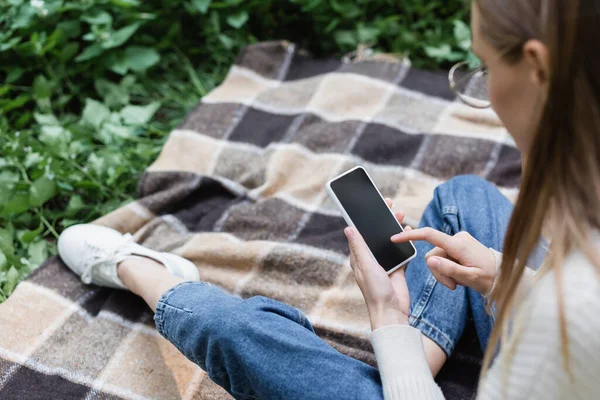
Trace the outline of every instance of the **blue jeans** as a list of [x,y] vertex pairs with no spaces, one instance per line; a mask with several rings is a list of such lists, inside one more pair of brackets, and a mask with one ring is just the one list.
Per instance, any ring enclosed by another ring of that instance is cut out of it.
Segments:
[[[159,301],[154,319],[159,332],[176,346],[186,357],[206,371],[211,379],[238,399],[366,399],[383,398],[381,383],[377,369],[337,351],[316,335],[310,323],[299,309],[259,295],[245,300],[229,295],[211,284],[202,282],[184,282],[165,292]],[[436,342],[449,356],[463,333],[468,315],[473,318],[481,346],[485,349],[494,321],[486,312],[483,297],[469,288],[458,287],[454,292],[437,283],[425,263],[423,256],[433,247],[425,242],[417,242],[418,257],[410,263],[406,271],[411,300],[410,323]],[[450,180],[436,188],[433,199],[425,211],[420,226],[429,226],[452,235],[464,229],[483,244],[501,251],[505,232],[512,210],[512,204],[491,184],[476,176],[461,176]]]

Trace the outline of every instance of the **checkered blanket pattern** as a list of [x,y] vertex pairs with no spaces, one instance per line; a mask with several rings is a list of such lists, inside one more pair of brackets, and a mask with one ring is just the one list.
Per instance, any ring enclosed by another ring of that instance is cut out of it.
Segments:
[[[242,52],[223,84],[211,92],[170,136],[157,160],[149,167],[140,180],[138,200],[102,218],[96,222],[134,235],[136,240],[151,248],[177,253],[196,263],[203,278],[241,297],[264,295],[298,307],[307,315],[319,335],[339,351],[376,366],[367,335],[370,329],[365,304],[349,267],[347,243],[343,235],[344,221],[324,192],[325,181],[356,165],[364,165],[384,195],[394,199],[394,210],[405,210],[409,225],[416,225],[436,186],[455,175],[475,173],[493,182],[514,201],[520,176],[520,154],[492,111],[471,110],[456,100],[443,73],[419,71],[402,62],[314,60],[290,43],[272,42],[249,46]],[[140,299],[127,292],[83,285],[56,257],[51,259],[19,285],[8,301],[0,306],[0,399],[226,399],[230,397],[156,332],[151,312]],[[449,399],[472,398],[480,364],[477,341],[471,330],[437,379]]]

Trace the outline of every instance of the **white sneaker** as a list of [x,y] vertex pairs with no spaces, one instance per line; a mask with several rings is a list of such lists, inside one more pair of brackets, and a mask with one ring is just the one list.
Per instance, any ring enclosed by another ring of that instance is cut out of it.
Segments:
[[117,231],[103,226],[88,224],[82,224],[69,227],[60,235],[58,242],[58,253],[67,266],[80,277],[84,283],[114,288],[127,289],[117,274],[117,265],[128,257],[134,255],[147,257],[163,264],[170,273],[185,280],[200,280],[198,269],[192,262],[174,254],[155,251],[142,246],[134,242],[130,234],[124,235]]

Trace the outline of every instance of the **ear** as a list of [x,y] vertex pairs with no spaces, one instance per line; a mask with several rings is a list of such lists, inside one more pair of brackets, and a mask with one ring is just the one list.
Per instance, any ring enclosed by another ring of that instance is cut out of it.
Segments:
[[530,39],[523,46],[523,60],[529,67],[531,74],[532,83],[540,87],[546,87],[549,82],[550,76],[550,53],[548,47],[542,42],[535,39]]

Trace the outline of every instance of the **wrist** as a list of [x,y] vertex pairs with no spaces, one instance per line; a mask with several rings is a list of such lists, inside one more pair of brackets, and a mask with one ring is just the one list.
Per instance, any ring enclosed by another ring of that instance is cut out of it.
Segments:
[[390,325],[408,325],[409,323],[408,315],[395,307],[387,306],[378,306],[373,308],[373,310],[369,310],[370,319],[372,331]]
[[483,293],[484,297],[489,297],[496,285],[500,265],[502,260],[501,257],[501,253],[496,252],[491,246],[488,249],[491,255],[490,264],[488,268],[490,272],[491,277],[490,281],[487,286],[485,293]]

